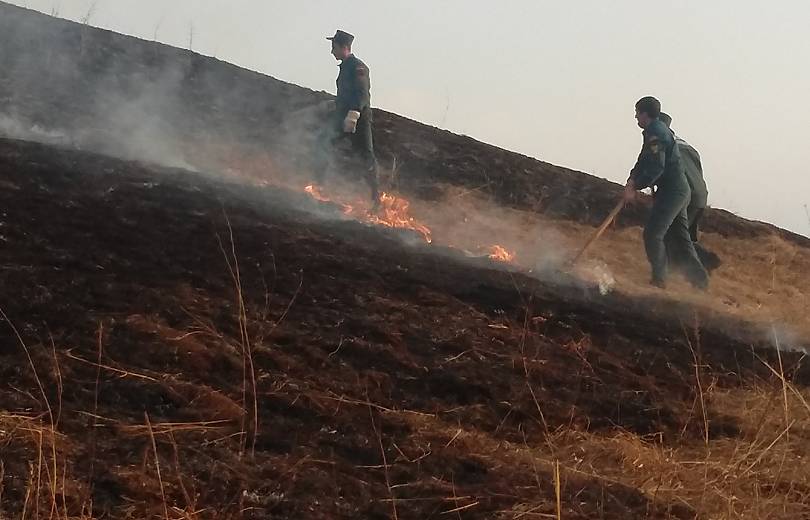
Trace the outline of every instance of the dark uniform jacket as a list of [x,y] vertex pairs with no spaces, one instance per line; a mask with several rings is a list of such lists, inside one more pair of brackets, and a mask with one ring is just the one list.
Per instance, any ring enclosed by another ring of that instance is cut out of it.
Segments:
[[696,149],[684,140],[676,136],[676,140],[687,180],[691,189],[691,199],[690,206],[698,208],[706,208],[708,199],[708,190],[704,179],[703,174],[700,156]]
[[689,186],[685,177],[678,147],[672,133],[664,123],[656,119],[651,122],[643,132],[643,146],[636,164],[631,171],[630,177],[634,182],[636,189],[642,189],[656,186],[660,189],[671,190],[679,192],[686,191],[688,194]]
[[337,81],[336,116],[341,119],[345,117],[348,112],[354,110],[362,113],[365,118],[370,114],[370,90],[370,80],[368,67],[352,53],[348,58],[342,61]]

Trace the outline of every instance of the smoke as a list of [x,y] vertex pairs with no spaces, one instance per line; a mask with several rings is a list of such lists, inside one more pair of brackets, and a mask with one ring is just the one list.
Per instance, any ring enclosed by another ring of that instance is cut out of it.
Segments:
[[8,138],[38,142],[52,145],[71,146],[71,141],[69,137],[65,132],[52,129],[46,129],[34,123],[24,121],[20,118],[5,114],[0,113],[0,136]]
[[0,135],[97,152],[126,159],[135,159],[167,166],[193,169],[183,152],[181,127],[185,126],[176,108],[181,106],[182,86],[187,72],[176,59],[149,66],[149,49],[142,48],[128,56],[132,49],[117,48],[115,38],[121,38],[96,29],[31,13],[3,4],[0,28],[0,55],[4,76],[0,81]]
[[800,334],[788,325],[783,323],[773,323],[767,332],[767,341],[770,341],[774,347],[784,352],[799,352],[808,353],[808,347],[802,343],[805,341]]
[[87,133],[83,142],[86,147],[123,158],[140,160],[171,167],[195,170],[184,154],[182,134],[178,130],[178,122],[182,125],[182,116],[177,111],[182,93],[183,71],[176,67],[170,67],[160,71],[158,76],[140,84],[128,94],[118,89],[101,87],[93,111],[93,120],[106,130],[102,137],[98,132]]
[[197,170],[186,158],[180,138],[166,116],[175,102],[173,91],[176,79],[171,79],[171,74],[166,81],[146,84],[133,96],[125,96],[114,90],[99,89],[95,102],[90,109],[91,116],[87,125],[62,128],[33,122],[19,113],[18,106],[7,107],[7,113],[0,112],[0,136],[86,150],[129,160],[138,160],[163,166]]
[[[307,141],[311,141],[312,107],[327,97],[191,52],[116,34],[0,3],[0,135],[82,149],[127,159],[134,159],[166,166],[197,170],[222,168],[234,157],[254,156],[274,146],[293,157],[306,155]],[[281,124],[290,126],[278,143],[273,142]]]
[[578,270],[578,274],[585,280],[595,284],[598,288],[601,295],[606,296],[615,288],[616,281],[606,264],[600,261],[593,260],[588,262]]
[[[171,167],[233,175],[301,190],[307,180],[314,140],[330,108],[329,95],[313,92],[189,52],[118,35],[0,4],[0,110],[0,135],[81,149]],[[516,255],[512,263],[492,262],[493,267],[519,269],[539,278],[553,278],[565,264],[571,250],[564,237],[531,213],[503,208],[481,194],[447,186],[436,187],[445,194],[436,201],[411,200],[410,216],[429,226],[436,244],[451,247],[471,257],[486,258],[495,244]],[[351,163],[337,161],[343,175],[335,176],[326,188],[327,194],[359,208],[351,217],[334,211],[321,214],[325,218],[359,218],[368,202],[368,191],[362,176],[350,173]],[[616,283],[605,265],[587,265],[580,275],[606,295]],[[389,184],[397,184],[395,171],[384,175]]]

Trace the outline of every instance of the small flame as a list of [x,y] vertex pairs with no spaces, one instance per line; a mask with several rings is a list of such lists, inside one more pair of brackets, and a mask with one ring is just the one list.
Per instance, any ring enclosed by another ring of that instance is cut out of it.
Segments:
[[367,219],[373,223],[394,228],[409,229],[420,233],[428,244],[432,242],[432,233],[430,229],[410,216],[409,211],[410,202],[406,199],[385,193],[382,193],[380,200],[380,209],[378,215],[370,214]]
[[490,247],[490,251],[489,258],[496,261],[505,262],[512,262],[515,257],[515,253],[509,251],[503,247],[499,245],[494,245]]
[[317,186],[313,185],[307,185],[304,189],[307,193],[311,195],[314,199],[323,202],[330,202],[330,199],[326,197],[322,194]]
[[[304,191],[308,193],[312,198],[320,202],[333,202],[332,200],[321,193],[320,188],[312,184],[305,186]],[[350,205],[340,203],[339,205],[342,206],[343,213],[347,215],[351,214],[355,209]]]

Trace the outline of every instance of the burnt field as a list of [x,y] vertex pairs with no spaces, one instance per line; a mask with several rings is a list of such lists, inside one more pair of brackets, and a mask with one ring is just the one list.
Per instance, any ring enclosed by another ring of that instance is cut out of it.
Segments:
[[614,205],[621,186],[375,109],[375,132],[386,195],[382,215],[368,215],[350,164],[339,160],[326,186],[308,186],[312,137],[321,123],[319,105],[332,97],[197,54],[0,4],[0,134],[26,140],[0,139],[0,519],[431,519],[810,518],[810,477],[804,467],[810,435],[809,377],[800,345],[810,332],[810,250],[807,237],[710,209],[701,241],[723,258],[707,295],[694,295],[676,275],[667,292],[650,289],[640,236],[650,200],[627,207],[574,273],[564,267]]
[[340,212],[303,194],[14,141],[0,141],[3,324],[0,334],[0,512],[10,518],[72,518],[556,518],[787,518],[808,514],[807,476],[801,467],[808,433],[805,372],[798,354],[777,355],[757,327],[661,298],[632,298],[619,291],[603,298],[596,288],[559,272],[541,281],[491,262],[404,244],[400,231],[322,216]]

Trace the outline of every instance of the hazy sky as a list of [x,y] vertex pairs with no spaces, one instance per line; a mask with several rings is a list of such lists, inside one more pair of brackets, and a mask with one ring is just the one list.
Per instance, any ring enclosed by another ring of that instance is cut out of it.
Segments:
[[807,123],[810,119],[810,39],[806,34],[810,2],[799,0],[760,2],[733,0],[680,0],[672,3],[631,0],[400,0],[20,0],[11,2],[78,21],[89,14],[91,25],[187,48],[200,52],[304,86],[333,92],[337,70],[324,37],[339,27],[356,34],[354,52],[371,67],[373,105],[537,158],[623,182],[640,148],[640,133],[633,118],[633,103],[644,94],[656,95],[674,119],[673,128],[701,152],[713,206],[726,208],[743,216],[765,220],[809,236],[810,220],[804,205],[810,203],[810,150]]

